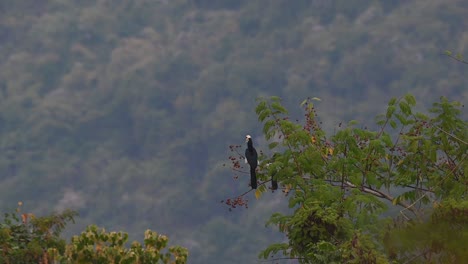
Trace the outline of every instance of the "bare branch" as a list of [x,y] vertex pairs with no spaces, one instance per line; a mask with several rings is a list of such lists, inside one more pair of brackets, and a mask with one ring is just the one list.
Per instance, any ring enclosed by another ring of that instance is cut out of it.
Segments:
[[443,54],[459,62],[466,64],[468,64],[468,61],[465,61],[462,57],[457,55],[453,55],[450,51],[447,51]]

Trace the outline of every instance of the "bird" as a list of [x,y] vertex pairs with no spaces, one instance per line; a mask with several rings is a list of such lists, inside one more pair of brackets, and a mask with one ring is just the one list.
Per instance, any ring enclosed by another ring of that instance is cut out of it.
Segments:
[[252,139],[250,135],[246,135],[246,138],[247,148],[245,151],[245,162],[249,164],[250,168],[251,185],[252,189],[256,189],[257,188],[256,169],[258,165],[258,155],[256,150],[253,146],[253,144]]

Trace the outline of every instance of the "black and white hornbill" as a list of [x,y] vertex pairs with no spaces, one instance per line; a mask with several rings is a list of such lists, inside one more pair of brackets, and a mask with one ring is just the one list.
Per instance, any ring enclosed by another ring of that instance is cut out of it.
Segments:
[[245,162],[249,164],[250,168],[251,185],[252,189],[256,189],[257,188],[256,169],[258,165],[258,155],[255,148],[254,149],[252,139],[250,135],[247,135],[246,138],[247,145],[247,149],[245,151]]

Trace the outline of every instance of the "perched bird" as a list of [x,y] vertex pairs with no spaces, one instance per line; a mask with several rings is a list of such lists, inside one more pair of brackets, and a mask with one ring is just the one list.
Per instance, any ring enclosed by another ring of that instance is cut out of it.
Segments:
[[251,185],[252,189],[256,189],[257,188],[256,169],[258,165],[258,155],[256,150],[253,146],[253,144],[252,139],[250,135],[246,135],[247,148],[245,151],[245,159],[246,163],[248,163],[250,167]]

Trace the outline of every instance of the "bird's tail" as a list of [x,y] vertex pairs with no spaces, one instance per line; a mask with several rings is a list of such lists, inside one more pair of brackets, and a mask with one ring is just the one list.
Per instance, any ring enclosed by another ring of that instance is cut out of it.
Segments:
[[257,183],[256,172],[255,168],[250,168],[251,184],[252,189],[256,189],[257,187]]

